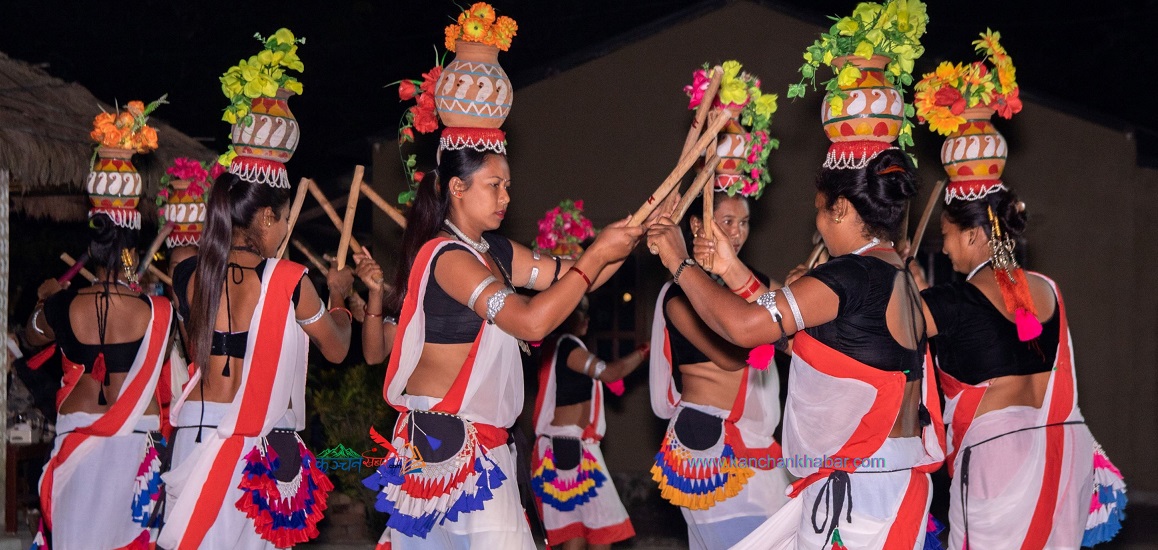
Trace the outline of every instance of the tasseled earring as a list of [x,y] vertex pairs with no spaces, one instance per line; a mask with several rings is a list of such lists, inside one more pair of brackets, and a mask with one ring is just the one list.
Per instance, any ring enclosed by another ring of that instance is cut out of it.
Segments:
[[125,279],[131,289],[137,292],[141,292],[141,288],[139,284],[138,275],[136,271],[136,258],[128,248],[124,248],[121,252],[122,267]]
[[1014,257],[1015,241],[1008,235],[1003,235],[999,221],[990,207],[987,209],[992,231],[992,236],[989,243],[993,270],[1007,311],[1014,313],[1019,339],[1024,342],[1034,340],[1042,334],[1042,325],[1038,320],[1036,311],[1024,272]]

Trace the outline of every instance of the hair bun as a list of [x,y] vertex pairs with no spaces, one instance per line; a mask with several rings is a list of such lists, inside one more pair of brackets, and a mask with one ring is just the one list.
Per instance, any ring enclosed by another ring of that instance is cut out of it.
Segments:
[[92,242],[100,244],[107,244],[113,242],[118,236],[118,228],[109,216],[103,213],[98,213],[89,218],[89,226],[92,231]]
[[893,202],[902,202],[916,195],[917,183],[912,164],[907,155],[896,148],[883,151],[870,161],[866,169],[866,177],[868,185],[876,188],[877,195]]

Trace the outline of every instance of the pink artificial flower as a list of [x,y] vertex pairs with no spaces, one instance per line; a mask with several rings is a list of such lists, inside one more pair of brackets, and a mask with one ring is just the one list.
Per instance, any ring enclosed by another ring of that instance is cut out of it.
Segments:
[[754,149],[752,153],[748,155],[747,159],[746,159],[748,163],[756,163],[758,159],[758,154]]
[[587,237],[587,231],[582,224],[571,224],[567,231],[573,237],[580,241]]
[[219,162],[214,162],[210,170],[210,179],[215,180],[221,175],[226,172],[226,167],[222,166]]
[[759,188],[759,184],[757,180],[753,179],[754,180],[746,180],[741,190],[741,194],[747,196],[751,196],[758,192]]
[[584,208],[584,201],[580,199],[581,200],[574,201],[574,205],[577,210],[582,211]]
[[758,168],[753,168],[750,173],[753,180],[759,180],[761,174],[761,170]]
[[711,80],[706,71],[702,69],[693,72],[693,84],[684,87],[684,92],[690,96],[689,110],[694,110],[699,106]]

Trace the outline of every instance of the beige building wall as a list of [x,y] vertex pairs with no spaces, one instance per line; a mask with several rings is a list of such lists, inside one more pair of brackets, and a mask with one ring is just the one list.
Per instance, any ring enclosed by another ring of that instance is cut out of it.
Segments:
[[[779,278],[808,255],[814,228],[814,178],[828,145],[819,125],[820,93],[790,102],[784,97],[788,84],[797,80],[802,51],[822,29],[755,3],[737,2],[673,26],[555,76],[519,89],[507,125],[512,175],[512,204],[502,231],[525,244],[534,238],[537,218],[564,198],[583,199],[597,227],[623,217],[636,208],[675,165],[691,116],[682,90],[700,64],[735,59],[762,78],[763,90],[782,95],[771,132],[782,144],[770,160],[773,183],[753,208],[753,231],[743,256],[757,268]],[[1134,143],[1125,133],[1028,100],[1024,111],[1012,120],[997,123],[1012,147],[1006,178],[1030,206],[1030,267],[1056,279],[1064,293],[1075,343],[1081,404],[1092,430],[1136,489],[1158,490],[1158,481],[1144,475],[1158,450],[1158,388],[1155,337],[1158,333],[1157,222],[1149,212],[1158,197],[1158,171],[1136,168]],[[609,413],[605,452],[612,471],[647,471],[662,436],[663,423],[652,420],[646,388],[640,379]],[[642,284],[637,292],[639,336],[646,337],[656,293],[667,275],[658,261],[642,252]],[[375,148],[375,188],[392,198],[403,188],[396,147],[392,141]],[[919,213],[931,184],[943,176],[937,156],[943,138],[917,127],[918,155],[925,189],[915,209]],[[380,213],[375,221],[381,259],[389,264],[394,259],[381,251],[397,250],[397,229]],[[938,228],[934,221],[928,235],[934,243]]]

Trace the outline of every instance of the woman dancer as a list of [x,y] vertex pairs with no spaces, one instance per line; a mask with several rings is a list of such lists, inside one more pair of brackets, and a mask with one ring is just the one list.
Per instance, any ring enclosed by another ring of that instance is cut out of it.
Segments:
[[[1012,547],[1077,548],[1083,544],[1093,487],[1094,441],[1078,409],[1072,348],[1064,305],[1055,283],[1040,274],[1023,272],[1012,259],[1013,248],[1026,226],[1025,206],[1002,185],[973,200],[955,194],[951,183],[941,221],[944,249],[955,270],[967,278],[923,290],[926,318],[946,399],[951,485],[949,544],[951,549]],[[1018,304],[1018,294],[1028,300]]]
[[62,356],[64,379],[56,400],[58,411],[56,444],[39,483],[44,523],[36,544],[57,549],[84,548],[119,548],[134,544],[149,545],[157,537],[154,510],[159,493],[160,462],[154,446],[159,440],[157,385],[170,383],[161,379],[173,310],[167,298],[145,296],[135,284],[137,229],[119,226],[106,214],[96,213],[89,220],[94,233],[88,251],[98,282],[82,290],[63,290],[54,278],[43,283],[37,293],[40,299],[28,323],[28,341],[36,346],[55,341]]
[[314,538],[331,485],[295,432],[305,424],[304,397],[308,340],[314,343],[329,362],[341,362],[349,347],[351,315],[341,306],[353,279],[349,270],[330,269],[327,278],[331,307],[328,311],[301,265],[274,257],[287,232],[290,191],[224,174],[214,182],[207,210],[207,223],[196,255],[175,268],[174,287],[190,340],[191,355],[198,368],[174,410],[176,430],[172,470],[164,476],[169,497],[166,523],[158,542],[164,548],[284,548]]
[[[782,451],[772,435],[780,420],[779,381],[776,369],[752,368],[746,363],[749,351],[718,337],[696,314],[680,286],[668,282],[661,290],[653,319],[650,382],[652,409],[659,417],[670,420],[668,430],[652,471],[663,497],[679,507],[688,525],[689,544],[692,549],[728,549],[767,519],[788,500],[784,494],[788,482],[787,471],[777,463]],[[722,239],[737,255],[749,236],[750,212],[748,199],[741,195],[731,196],[716,190],[713,216],[723,231]],[[702,219],[693,215],[688,218],[691,235],[702,232]],[[760,273],[756,275],[763,285],[770,281]],[[693,203],[690,212],[702,211]]]
[[792,500],[736,546],[758,548],[915,548],[922,545],[930,496],[928,473],[943,460],[942,442],[936,432],[940,419],[937,396],[924,367],[925,335],[917,290],[889,240],[898,234],[905,201],[915,193],[914,170],[906,155],[897,149],[878,150],[846,168],[827,163],[818,178],[816,226],[834,258],[788,286],[770,291],[737,259],[721,228],[713,240],[696,238],[695,257],[701,262],[710,258],[712,269],[733,293],[720,286],[689,257],[678,227],[661,222],[650,229],[649,239],[699,315],[711,329],[736,345],[751,347],[795,334],[783,436],[787,468],[798,480],[791,484]]
[[[619,222],[605,229],[580,259],[573,261],[541,256],[494,233],[507,212],[511,181],[502,139],[492,139],[484,146],[453,132],[478,133],[474,128],[449,128],[443,133],[436,176],[421,180],[403,239],[403,259],[389,309],[402,311],[385,381],[385,399],[401,412],[392,439],[378,441],[389,450],[387,461],[365,484],[379,493],[377,509],[391,514],[381,542],[391,541],[395,548],[533,548],[533,544],[514,481],[514,459],[507,433],[522,407],[523,385],[519,341],[541,340],[570,314],[585,293],[608,279],[643,232]],[[531,298],[514,294],[514,286],[543,291]]]
[[623,393],[623,378],[636,369],[647,356],[647,344],[609,364],[588,351],[582,339],[588,333],[588,299],[584,298],[544,349],[534,413],[534,421],[537,439],[532,461],[532,485],[543,521],[546,526],[548,543],[569,550],[586,548],[609,549],[611,544],[634,537],[634,529],[607,470],[600,446],[606,427],[603,383],[617,396]]

